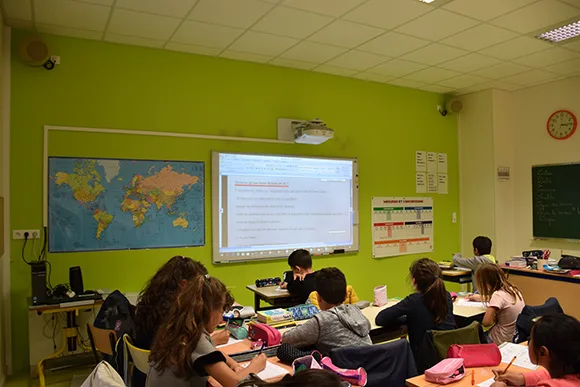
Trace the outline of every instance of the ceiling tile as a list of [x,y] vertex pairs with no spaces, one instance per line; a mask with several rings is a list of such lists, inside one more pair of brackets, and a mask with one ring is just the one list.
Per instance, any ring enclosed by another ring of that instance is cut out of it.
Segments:
[[94,4],[109,6],[112,6],[115,0],[77,0],[77,1]]
[[545,68],[544,70],[555,73],[563,75],[573,75],[580,74],[580,59],[576,59],[574,60],[568,61],[552,65]]
[[538,68],[556,64],[580,57],[580,53],[556,47],[550,49],[539,52],[523,57],[514,60],[514,62],[524,65]]
[[213,48],[201,46],[191,45],[173,42],[169,42],[165,45],[165,49],[169,50],[189,53],[196,54],[211,56],[217,56],[223,49],[217,48]]
[[472,27],[479,23],[475,20],[440,9],[433,11],[401,26],[396,31],[424,39],[436,41]]
[[530,71],[510,76],[502,79],[503,81],[516,84],[525,86],[548,80],[553,79],[559,76],[546,71],[536,69]]
[[38,32],[48,34],[66,36],[80,38],[84,39],[99,40],[103,39],[103,33],[96,31],[91,31],[78,29],[65,27],[48,25],[40,23],[36,23],[36,28]]
[[192,21],[184,21],[171,39],[172,42],[218,48],[225,48],[243,33],[243,30],[234,28],[210,24]]
[[180,19],[169,17],[150,14],[139,12],[120,9],[114,9],[107,31],[107,33],[152,39],[159,40],[165,40],[169,39],[181,21]]
[[313,69],[313,71],[325,73],[334,75],[343,76],[349,76],[353,75],[358,71],[326,65],[321,65]]
[[388,76],[393,77],[400,77],[423,69],[428,66],[421,64],[413,62],[406,61],[398,59],[394,59],[392,60],[377,66],[371,69],[367,70],[367,72],[379,74]]
[[[236,41],[228,48],[237,51],[253,53],[263,55],[276,56],[287,50],[300,41],[296,39],[251,31],[247,31]],[[301,60],[305,58],[297,58]]]
[[420,82],[404,79],[396,79],[388,82],[388,84],[404,87],[418,89],[426,85],[424,82]]
[[473,72],[473,74],[479,76],[491,79],[499,79],[508,76],[521,73],[530,70],[530,68],[517,64],[509,62],[501,63],[487,67],[481,69]]
[[468,74],[462,74],[462,75],[452,78],[438,82],[438,84],[447,87],[458,89],[466,88],[487,81],[486,79],[474,75]]
[[385,32],[384,30],[347,21],[337,20],[332,23],[308,38],[308,40],[349,48],[353,48]]
[[563,43],[561,47],[564,48],[577,51],[580,51],[580,39],[574,39],[573,41],[569,43],[564,44]]
[[427,83],[434,83],[457,76],[462,74],[457,72],[439,68],[431,67],[426,69],[407,75],[403,78],[407,79]]
[[445,39],[440,42],[448,45],[461,48],[472,51],[477,51],[490,46],[518,37],[518,34],[504,29],[486,24],[480,24],[480,25]]
[[344,19],[378,27],[388,29],[394,28],[406,22],[424,14],[434,9],[432,6],[417,1],[403,0],[370,0],[342,17]]
[[522,36],[515,39],[481,50],[480,53],[501,59],[508,60],[514,59],[526,55],[553,47],[549,43],[525,36]]
[[3,0],[2,2],[4,15],[4,19],[5,18],[15,19],[25,21],[32,21],[32,15],[31,4],[30,0]]
[[242,52],[227,50],[222,53],[218,56],[225,58],[243,61],[253,62],[264,63],[268,62],[273,57],[269,56]]
[[301,61],[289,59],[281,58],[275,58],[268,63],[270,64],[280,66],[293,68],[305,70],[310,70],[315,67],[317,66],[317,64]]
[[560,0],[562,1],[569,4],[574,6],[578,8],[580,8],[580,0]]
[[485,56],[477,53],[473,53],[468,55],[458,58],[452,60],[438,65],[440,67],[451,70],[462,72],[471,72],[483,68],[496,64],[500,62],[500,60],[491,57]]
[[484,21],[492,19],[537,1],[538,0],[484,0],[455,0],[450,3],[443,6],[443,8],[471,17]]
[[252,27],[252,30],[270,33],[278,35],[299,38],[305,38],[315,32],[322,28],[334,20],[330,17],[316,14],[300,10],[280,6],[275,8]]
[[108,33],[106,33],[104,39],[105,41],[135,46],[141,46],[155,48],[162,48],[166,41],[155,40],[129,36],[119,35]]
[[34,23],[31,21],[24,21],[15,19],[5,18],[4,19],[4,24],[11,27],[16,29],[29,30],[31,31],[34,30]]
[[432,44],[400,57],[403,59],[430,65],[435,65],[468,54],[468,51],[463,50],[436,43]]
[[525,34],[550,26],[557,23],[565,21],[580,13],[580,9],[571,6],[556,0],[542,0],[503,16],[494,19],[491,23],[511,30]]
[[117,0],[116,8],[120,8],[132,10],[173,17],[184,18],[195,4],[197,0],[165,0],[161,1],[157,0]]
[[109,7],[71,1],[69,0],[44,0],[35,2],[35,22],[45,24],[90,30],[99,31],[104,31],[110,11]]
[[338,17],[349,11],[355,7],[363,3],[366,0],[284,0],[283,5],[329,16]]
[[325,64],[336,67],[351,69],[362,71],[375,66],[386,61],[390,59],[390,58],[360,51],[353,50],[345,53],[325,63]]
[[365,72],[361,72],[357,74],[352,77],[355,78],[368,81],[383,83],[385,83],[393,79],[393,77]]
[[303,41],[282,54],[281,57],[284,58],[317,63],[323,63],[345,52],[346,49],[328,45],[313,42]]
[[257,20],[271,10],[274,5],[255,0],[201,0],[196,6],[188,18],[194,20],[218,24],[246,29],[253,25]]
[[512,91],[521,88],[521,86],[502,81],[493,80],[493,81],[484,82],[484,83],[474,86],[470,87],[474,90],[477,90],[496,89],[507,91]]
[[394,32],[389,32],[372,40],[358,47],[359,50],[365,51],[388,56],[395,57],[405,54],[430,44],[428,41],[405,35]]
[[422,90],[441,94],[451,93],[454,89],[438,85],[426,85],[419,88]]

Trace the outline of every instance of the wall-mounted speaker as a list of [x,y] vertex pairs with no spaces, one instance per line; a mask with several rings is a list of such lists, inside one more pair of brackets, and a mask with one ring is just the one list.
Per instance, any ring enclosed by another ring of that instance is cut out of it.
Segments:
[[84,294],[84,288],[81,269],[78,265],[69,269],[69,281],[71,290],[76,293],[77,296],[80,295]]
[[55,64],[50,58],[49,48],[43,38],[37,35],[31,35],[23,38],[19,43],[18,51],[20,58],[26,63],[32,66],[42,66],[49,70],[53,69]]

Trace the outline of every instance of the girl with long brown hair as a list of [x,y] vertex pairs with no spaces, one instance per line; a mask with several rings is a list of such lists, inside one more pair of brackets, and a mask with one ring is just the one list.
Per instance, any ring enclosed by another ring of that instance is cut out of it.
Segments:
[[499,345],[505,342],[511,342],[516,332],[516,320],[525,305],[522,293],[516,286],[510,283],[502,269],[496,264],[488,263],[479,267],[475,273],[475,280],[480,294],[469,295],[468,299],[472,301],[483,301],[487,308],[482,322],[484,327],[491,327],[487,334],[490,341]]
[[210,375],[224,387],[235,387],[238,382],[251,373],[257,373],[265,369],[266,359],[264,354],[255,357],[247,368],[243,368],[236,362],[215,348],[210,335],[221,321],[223,312],[231,307],[231,299],[224,284],[217,279],[206,275],[201,275],[188,282],[179,294],[168,315],[166,322],[157,332],[149,359],[151,366],[146,383],[147,387],[205,387]]
[[395,305],[380,312],[376,318],[376,324],[382,326],[389,326],[407,324],[409,341],[420,373],[428,366],[427,360],[422,358],[421,348],[428,330],[448,330],[456,328],[453,315],[453,305],[451,296],[446,290],[444,283],[441,277],[442,273],[440,267],[433,261],[427,258],[423,258],[414,262],[410,268],[410,277],[414,287],[417,292],[408,296],[403,300]]

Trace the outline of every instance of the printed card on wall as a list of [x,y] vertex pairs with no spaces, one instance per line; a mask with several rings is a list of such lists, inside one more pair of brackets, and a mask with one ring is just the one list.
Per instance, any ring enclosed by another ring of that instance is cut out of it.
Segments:
[[427,174],[424,172],[416,172],[416,193],[426,193],[427,189]]
[[437,173],[437,152],[427,152],[427,172],[433,173]]
[[372,197],[372,245],[373,258],[432,252],[434,247],[433,236],[433,198],[423,197]]
[[427,168],[427,159],[426,152],[424,151],[416,151],[416,171],[419,172],[426,172]]
[[448,173],[448,167],[447,158],[447,154],[445,153],[438,153],[437,157],[438,169],[438,173]]
[[438,192],[437,181],[437,174],[435,173],[428,173],[427,176],[427,192],[430,193],[436,193]]
[[441,194],[448,194],[448,175],[444,173],[439,173],[438,176],[438,193]]

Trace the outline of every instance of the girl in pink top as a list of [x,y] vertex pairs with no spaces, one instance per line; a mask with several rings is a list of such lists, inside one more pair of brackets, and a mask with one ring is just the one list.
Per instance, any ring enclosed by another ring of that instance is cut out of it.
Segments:
[[536,371],[524,373],[509,372],[503,374],[495,369],[496,381],[491,387],[522,386],[563,387],[580,387],[580,322],[573,317],[562,314],[546,315],[536,322],[532,330],[529,345],[529,354],[531,362],[543,367]]

